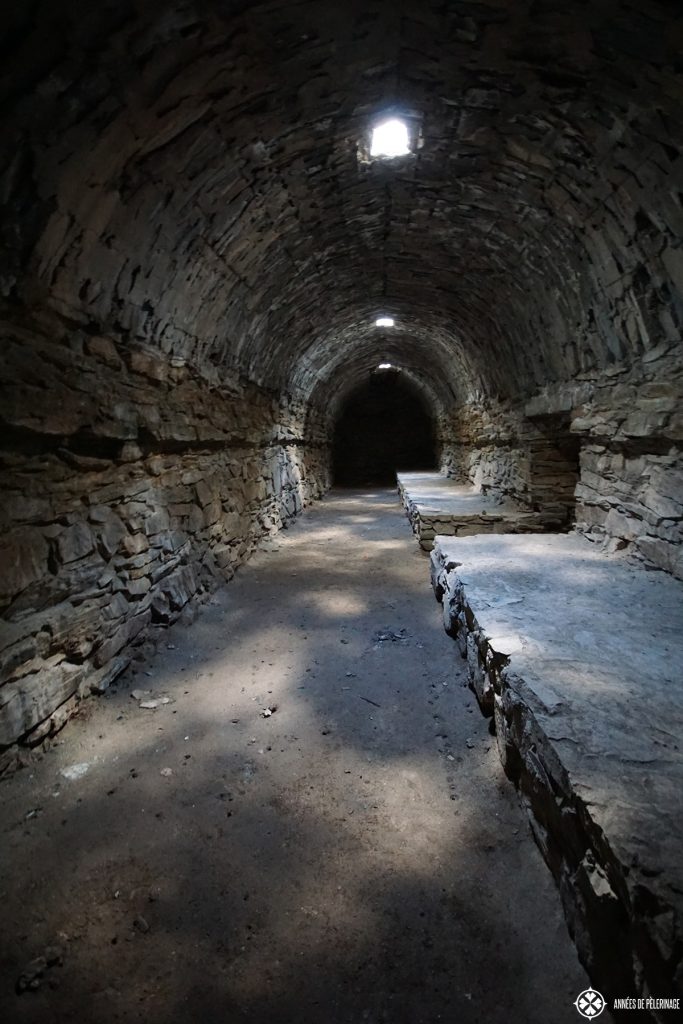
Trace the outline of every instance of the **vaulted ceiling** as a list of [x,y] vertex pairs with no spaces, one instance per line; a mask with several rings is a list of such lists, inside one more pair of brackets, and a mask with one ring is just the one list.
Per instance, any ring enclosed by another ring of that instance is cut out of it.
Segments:
[[[0,181],[4,201],[2,290],[8,302],[28,307],[46,304],[70,320],[195,363],[216,376],[238,373],[275,390],[290,390],[323,405],[364,377],[383,357],[402,367],[444,406],[478,392],[514,397],[678,341],[683,313],[683,93],[683,27],[678,3],[653,0],[550,0],[275,2],[120,0],[95,4],[65,0],[14,5],[5,38],[0,87],[3,146]],[[405,116],[414,134],[413,153],[390,160],[369,160],[367,146],[372,123],[389,112]],[[373,323],[382,312],[395,317],[395,329],[378,329]]]

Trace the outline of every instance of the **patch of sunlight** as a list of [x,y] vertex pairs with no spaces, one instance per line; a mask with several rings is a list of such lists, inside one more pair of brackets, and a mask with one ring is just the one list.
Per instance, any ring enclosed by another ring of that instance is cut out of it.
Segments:
[[352,616],[364,613],[368,610],[368,605],[366,601],[360,599],[358,596],[347,591],[336,591],[331,593],[325,593],[318,596],[316,602],[319,610],[326,611],[336,616]]
[[392,118],[377,125],[373,130],[371,144],[370,155],[376,157],[384,157],[391,158],[408,154],[410,150],[408,128],[405,122],[396,118]]

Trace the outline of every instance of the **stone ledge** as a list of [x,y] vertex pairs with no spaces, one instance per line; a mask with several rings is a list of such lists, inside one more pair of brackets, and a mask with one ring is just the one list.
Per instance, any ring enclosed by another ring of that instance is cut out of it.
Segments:
[[481,536],[458,539],[438,536],[432,556],[432,580],[437,598],[442,601],[445,627],[468,661],[470,683],[485,714],[493,714],[499,751],[507,774],[516,782],[529,812],[532,831],[560,889],[568,925],[594,984],[606,995],[683,995],[683,750],[683,585],[662,573],[649,572],[619,556],[604,554],[578,534],[537,536]]
[[465,536],[476,534],[542,532],[544,528],[542,516],[511,501],[500,501],[496,497],[476,491],[471,485],[459,483],[439,473],[422,473],[412,472],[397,474],[398,491],[410,522],[421,548],[430,552],[436,535]]

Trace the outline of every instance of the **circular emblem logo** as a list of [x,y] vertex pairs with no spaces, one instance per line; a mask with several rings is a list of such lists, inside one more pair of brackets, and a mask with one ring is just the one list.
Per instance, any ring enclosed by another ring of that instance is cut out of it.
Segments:
[[591,1020],[599,1016],[605,1008],[606,1003],[602,995],[596,990],[589,988],[579,994],[574,1004],[579,1014],[583,1017]]

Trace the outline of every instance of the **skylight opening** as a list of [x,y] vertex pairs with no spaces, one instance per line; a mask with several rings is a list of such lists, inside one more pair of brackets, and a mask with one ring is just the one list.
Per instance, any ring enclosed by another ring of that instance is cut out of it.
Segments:
[[395,323],[394,319],[390,317],[386,316],[382,316],[376,319],[375,324],[378,327],[393,327]]
[[405,155],[410,152],[408,127],[405,122],[395,118],[383,122],[373,129],[371,142],[370,155],[374,157],[385,157],[390,158]]

